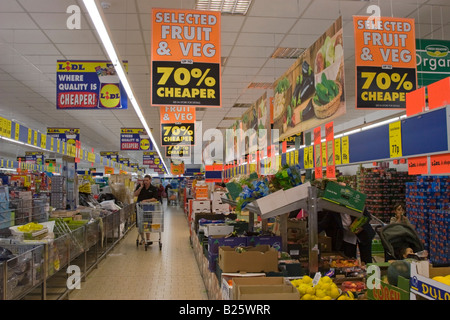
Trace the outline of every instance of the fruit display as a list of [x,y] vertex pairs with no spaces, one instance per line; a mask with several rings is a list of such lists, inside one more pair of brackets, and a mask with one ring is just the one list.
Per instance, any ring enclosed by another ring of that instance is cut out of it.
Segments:
[[358,260],[352,259],[335,259],[337,260],[332,260],[330,264],[330,267],[335,268],[350,268],[359,266]]
[[431,279],[442,283],[448,286],[450,286],[450,275],[445,275],[447,276],[436,276]]
[[349,291],[353,293],[359,293],[365,290],[366,288],[366,286],[364,282],[360,281],[345,281],[341,284],[341,288],[342,292],[346,292]]
[[350,291],[343,293],[339,290],[338,286],[333,282],[331,278],[327,276],[321,277],[316,285],[313,284],[313,279],[308,276],[304,276],[300,279],[290,280],[291,284],[299,291],[301,300],[354,300],[355,296]]

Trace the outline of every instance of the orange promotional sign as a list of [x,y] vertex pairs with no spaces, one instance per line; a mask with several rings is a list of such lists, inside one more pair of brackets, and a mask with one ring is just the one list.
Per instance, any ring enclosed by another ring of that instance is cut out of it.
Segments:
[[195,107],[179,106],[165,106],[160,108],[160,117],[161,123],[168,123],[172,124],[179,123],[195,123],[196,117],[196,111]]
[[335,123],[331,122],[325,125],[326,140],[327,160],[327,165],[326,172],[327,178],[336,178],[335,159],[335,153],[334,132],[334,124]]
[[441,154],[439,155],[434,155],[430,156],[430,174],[449,174],[450,172],[450,154]]
[[428,174],[428,156],[424,156],[420,157],[408,158],[408,174],[411,175],[419,175]]
[[417,86],[416,63],[416,44],[414,19],[387,17],[381,17],[375,18],[367,16],[353,16],[354,27],[356,70],[356,108],[370,108],[397,109],[406,107],[406,93],[413,91]]
[[220,75],[221,71],[221,13],[214,11],[204,11],[157,8],[152,8],[152,38],[151,47],[152,69],[152,105],[188,105],[200,107],[221,107]]

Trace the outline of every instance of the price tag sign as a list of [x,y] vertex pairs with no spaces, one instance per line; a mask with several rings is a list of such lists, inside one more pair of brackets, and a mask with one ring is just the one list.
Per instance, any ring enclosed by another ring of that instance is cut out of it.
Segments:
[[402,157],[402,148],[401,127],[401,123],[402,122],[399,121],[392,123],[389,124],[389,140],[390,154],[390,158],[393,158]]
[[19,141],[20,133],[20,124],[16,123],[15,124],[15,140],[18,141]]
[[310,146],[308,147],[309,151],[309,169],[312,169],[314,166],[314,146]]
[[334,140],[335,148],[335,165],[341,165],[341,138],[338,138]]
[[342,164],[348,164],[350,163],[349,146],[349,141],[348,136],[343,136],[345,137],[342,137],[341,145],[342,155]]

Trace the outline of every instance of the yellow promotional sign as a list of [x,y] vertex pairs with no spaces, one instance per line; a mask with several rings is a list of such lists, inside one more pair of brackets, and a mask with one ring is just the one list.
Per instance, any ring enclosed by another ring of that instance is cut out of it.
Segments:
[[314,151],[314,146],[310,146],[308,147],[309,151],[309,167],[311,170],[314,166],[314,155],[313,157]]
[[349,148],[349,141],[348,136],[343,136],[345,137],[342,137],[341,145],[342,151],[342,164],[348,164],[350,163]]
[[32,143],[32,138],[33,134],[32,136],[33,132],[32,129],[28,129],[27,143],[30,144]]
[[335,165],[341,165],[342,158],[341,157],[341,140],[342,139],[338,138],[334,140],[335,148]]
[[401,123],[402,122],[398,121],[389,124],[389,138],[390,154],[390,158],[393,158],[402,157],[402,148],[401,127]]
[[15,126],[15,140],[18,141],[20,136],[20,124],[16,123]]
[[328,143],[325,142],[321,143],[322,151],[322,166],[325,167],[327,166],[327,144]]

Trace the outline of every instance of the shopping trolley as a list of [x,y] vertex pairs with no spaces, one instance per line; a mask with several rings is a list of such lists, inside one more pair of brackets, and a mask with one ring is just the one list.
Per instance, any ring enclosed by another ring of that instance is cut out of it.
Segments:
[[168,204],[171,205],[178,205],[178,189],[168,189]]
[[[162,247],[161,234],[163,232],[164,224],[164,215],[163,208],[160,202],[141,202],[137,204],[137,220],[138,234],[136,242],[136,245],[139,246],[140,240],[143,242],[146,252],[148,246],[153,242],[159,242],[160,251]],[[159,237],[158,241],[157,241],[150,236],[157,233]]]

